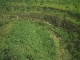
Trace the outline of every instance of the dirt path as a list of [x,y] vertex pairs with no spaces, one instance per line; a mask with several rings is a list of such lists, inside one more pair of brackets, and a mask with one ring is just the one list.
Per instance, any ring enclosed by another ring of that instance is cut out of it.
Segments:
[[[55,44],[57,48],[56,48],[58,55],[57,53],[58,57],[58,60],[70,60],[70,56],[71,58],[70,54],[69,54],[67,49],[62,48],[61,44],[60,46],[61,42],[61,38],[60,37],[56,37],[58,36],[54,33],[54,31],[49,31],[50,35],[51,33],[50,38],[51,36],[54,40]],[[48,24],[51,26],[51,23],[50,25],[47,21],[47,25]],[[51,30],[54,30],[52,27],[51,28],[53,29]],[[63,45],[65,45],[64,43]],[[52,26],[53,26],[54,25],[52,25]]]
[[61,54],[60,51],[59,47],[60,49],[59,42],[60,39],[56,37],[56,35],[52,32],[50,36],[51,37],[54,39],[55,44],[57,48],[56,51],[57,49],[58,55],[58,60],[62,60],[61,56],[60,58]]
[[[60,46],[61,37],[60,39],[60,37],[56,37],[56,34],[52,32],[50,36],[54,39],[55,44],[57,48],[58,56],[58,60],[70,60],[69,54],[67,49],[62,48],[62,46]],[[63,43],[63,45],[64,45],[64,44]]]

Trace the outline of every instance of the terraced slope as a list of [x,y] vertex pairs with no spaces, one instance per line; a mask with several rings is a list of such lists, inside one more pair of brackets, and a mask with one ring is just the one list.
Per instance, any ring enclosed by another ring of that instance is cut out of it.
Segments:
[[[7,0],[2,0],[0,3],[0,60],[27,60],[46,60],[80,60],[80,7],[80,1],[78,0],[72,0],[74,1],[68,0],[67,1],[65,0],[33,0],[34,1],[30,0],[17,0],[13,1],[11,0],[5,1]],[[32,21],[34,20],[41,20],[39,21]],[[7,20],[11,21],[12,22],[7,22]],[[53,28],[52,28],[50,24],[52,24]],[[18,20],[18,19],[22,19],[23,20]],[[27,20],[29,21],[24,21]],[[42,21],[47,21],[45,22]],[[48,22],[49,23],[45,23],[47,22]],[[55,48],[50,48],[53,47]],[[14,21],[15,19],[15,23]],[[25,54],[26,53],[28,54]]]

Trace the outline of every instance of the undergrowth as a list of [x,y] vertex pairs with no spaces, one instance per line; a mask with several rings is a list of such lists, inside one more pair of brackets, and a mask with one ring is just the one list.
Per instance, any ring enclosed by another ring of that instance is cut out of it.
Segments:
[[23,20],[19,19],[21,20],[15,20],[17,21],[13,22],[13,26],[10,33],[7,37],[6,39],[0,38],[1,42],[2,41],[0,45],[0,58],[1,56],[0,60],[57,60],[57,53],[56,46],[54,42],[54,39],[50,37],[50,34],[48,33],[50,25],[49,27],[49,25],[44,23],[43,21],[43,23],[35,21],[29,21]]

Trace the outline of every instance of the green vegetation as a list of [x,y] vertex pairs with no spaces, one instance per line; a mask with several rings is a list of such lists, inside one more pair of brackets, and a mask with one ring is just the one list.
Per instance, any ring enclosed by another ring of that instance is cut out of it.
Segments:
[[[79,55],[80,56],[79,48],[80,50],[79,41],[79,35],[75,32],[69,33],[69,34],[65,31],[61,29],[55,29],[54,31],[57,35],[57,36],[62,38],[61,41],[62,39],[60,46],[61,44],[62,48],[68,49],[68,52],[72,54],[70,55],[74,56],[70,59],[73,60],[79,60],[80,59]],[[64,47],[63,45],[64,43]],[[74,59],[74,57],[75,57],[75,58]]]
[[47,0],[3,0],[1,1],[0,2],[0,60],[80,60],[80,41],[80,0]]
[[[7,28],[11,25],[9,24],[10,25],[6,28],[11,29],[11,33],[9,33],[9,35],[5,38],[7,39],[1,38],[0,37],[1,42],[0,43],[1,44],[0,47],[0,58],[1,56],[0,60],[13,60],[11,59],[16,60],[27,60],[25,59],[30,60],[38,60],[36,59],[41,60],[39,59],[44,60],[57,60],[57,55],[56,46],[54,42],[54,39],[50,37],[50,33],[48,32],[50,27],[49,25],[43,22],[44,23],[35,21],[29,21],[23,20],[19,19],[21,20],[17,20],[14,22],[13,23],[12,30],[11,28]],[[2,30],[3,31],[5,32],[6,31]],[[8,31],[7,29],[6,32]],[[4,35],[6,35],[5,33]]]

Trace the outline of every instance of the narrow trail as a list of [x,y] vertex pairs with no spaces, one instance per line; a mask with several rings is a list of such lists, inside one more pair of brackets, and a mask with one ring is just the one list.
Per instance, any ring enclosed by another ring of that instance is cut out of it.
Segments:
[[52,32],[50,36],[51,37],[54,39],[55,44],[57,48],[56,48],[58,55],[58,60],[69,60],[70,59],[69,56],[68,50],[61,47],[60,44],[61,38],[56,36],[56,34]]
[[[61,47],[63,46],[59,45],[61,44],[60,41],[61,43],[61,39],[62,38],[58,37],[57,36],[54,32],[54,31],[49,31],[50,35],[51,33],[50,37],[52,37],[57,48],[56,47],[58,58],[58,60],[70,60],[70,56],[68,50]],[[47,22],[47,24],[50,24],[48,25],[52,26],[54,25],[52,25]],[[52,27],[51,28],[53,29],[51,30],[54,30]]]
[[50,36],[51,37],[54,39],[55,44],[57,48],[56,49],[58,53],[58,60],[62,60],[61,56],[60,58],[61,54],[60,51],[59,47],[60,49],[59,42],[60,39],[56,37],[55,33],[52,32]]

